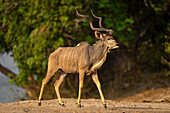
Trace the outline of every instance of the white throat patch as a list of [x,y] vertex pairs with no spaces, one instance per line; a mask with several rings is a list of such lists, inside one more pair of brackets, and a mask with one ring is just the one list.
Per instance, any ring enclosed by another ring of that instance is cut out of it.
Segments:
[[107,51],[104,56],[100,61],[93,65],[93,67],[91,69],[93,72],[101,67],[104,62],[105,62],[107,55]]

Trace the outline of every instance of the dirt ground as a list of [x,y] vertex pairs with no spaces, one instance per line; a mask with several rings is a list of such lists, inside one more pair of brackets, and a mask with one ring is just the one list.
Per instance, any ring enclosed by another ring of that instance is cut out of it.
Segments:
[[170,112],[170,103],[162,102],[158,103],[138,102],[126,102],[120,101],[106,100],[107,106],[109,108],[105,109],[103,106],[100,99],[82,99],[82,101],[81,101],[83,106],[82,108],[78,108],[76,104],[77,100],[75,99],[69,98],[67,99],[63,99],[64,103],[65,103],[65,107],[60,106],[57,99],[51,100],[43,100],[41,106],[38,106],[38,101],[36,100],[23,101],[12,103],[0,104],[0,113],[22,113],[26,112],[31,113],[46,113],[65,112],[72,112],[70,113],[84,112],[88,113],[89,112],[98,112],[102,113],[107,112],[124,113],[133,112],[159,112]]
[[[77,99],[69,98],[63,98],[63,102],[65,103],[65,107],[60,106],[57,99],[47,100],[42,100],[41,106],[38,106],[38,102],[37,100],[33,100],[23,101],[11,103],[3,103],[5,104],[0,103],[0,113],[26,113],[24,112],[31,113],[57,113],[55,112],[64,113],[62,112],[76,113],[80,112],[84,113],[105,113],[109,112],[120,113],[127,113],[131,112],[140,113],[150,113],[154,112],[159,113],[170,113],[170,85],[169,83],[170,79],[169,77],[161,76],[160,77],[149,76],[145,75],[147,76],[141,76],[144,77],[139,79],[141,80],[136,79],[133,81],[137,81],[134,86],[132,84],[131,86],[133,89],[124,88],[117,93],[117,92],[113,90],[109,90],[111,91],[104,94],[106,98],[107,109],[104,108],[100,99],[99,94],[98,95],[97,99],[82,99],[81,102],[83,106],[82,108],[78,108],[76,102],[77,104]],[[113,98],[107,99],[109,97],[115,97]]]

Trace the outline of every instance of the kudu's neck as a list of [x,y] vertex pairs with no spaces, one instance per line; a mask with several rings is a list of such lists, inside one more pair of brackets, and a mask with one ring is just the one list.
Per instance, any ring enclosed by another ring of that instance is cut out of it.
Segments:
[[94,61],[100,60],[106,55],[108,50],[107,49],[107,44],[103,41],[99,40],[97,43],[92,46],[91,46],[90,50],[90,54],[91,58],[90,59],[92,60],[96,60]]

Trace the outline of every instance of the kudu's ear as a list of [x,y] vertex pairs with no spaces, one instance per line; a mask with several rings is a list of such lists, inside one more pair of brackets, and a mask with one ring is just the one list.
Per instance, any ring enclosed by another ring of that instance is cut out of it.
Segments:
[[104,40],[101,33],[97,31],[95,31],[95,36],[97,39]]

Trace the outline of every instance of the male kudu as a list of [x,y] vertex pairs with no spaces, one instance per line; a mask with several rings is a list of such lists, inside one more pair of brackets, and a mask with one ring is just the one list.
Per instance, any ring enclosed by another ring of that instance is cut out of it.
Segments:
[[59,102],[60,105],[64,106],[64,104],[61,100],[60,94],[59,91],[59,87],[67,73],[79,73],[79,87],[78,102],[78,107],[81,107],[81,103],[80,101],[82,88],[83,86],[84,74],[92,76],[92,78],[98,89],[101,97],[102,102],[105,108],[107,108],[104,97],[102,92],[100,83],[98,77],[97,71],[102,65],[105,61],[108,53],[110,49],[114,49],[118,47],[116,42],[111,35],[112,35],[112,29],[107,29],[103,28],[101,24],[102,22],[102,18],[100,17],[95,16],[91,10],[91,12],[94,17],[98,19],[99,19],[99,24],[100,28],[94,28],[92,22],[91,18],[89,18],[89,16],[79,14],[77,10],[76,11],[77,15],[81,17],[86,18],[90,21],[90,25],[91,29],[95,31],[95,37],[100,40],[95,44],[92,46],[88,44],[90,43],[84,42],[79,43],[76,47],[61,47],[57,49],[57,50],[50,54],[49,58],[47,74],[45,78],[42,80],[42,84],[39,97],[39,103],[37,104],[41,105],[41,99],[44,88],[47,83],[57,70],[61,70],[59,72],[59,77],[54,84],[56,93],[58,98]]

